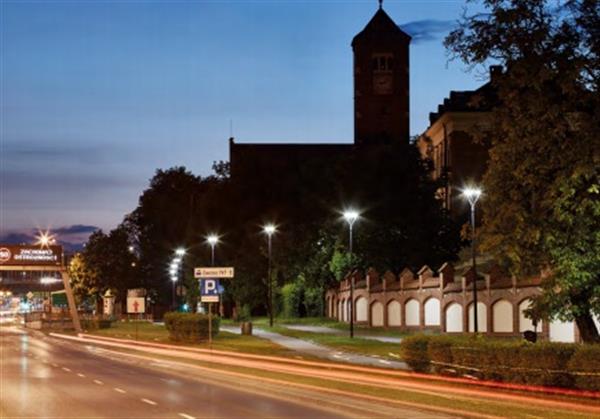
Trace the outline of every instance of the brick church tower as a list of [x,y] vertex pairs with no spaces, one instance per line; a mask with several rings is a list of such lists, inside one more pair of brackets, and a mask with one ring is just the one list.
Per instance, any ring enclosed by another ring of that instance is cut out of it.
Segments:
[[354,59],[354,114],[355,128],[354,143],[358,145],[380,142],[409,141],[409,45],[412,38],[400,29],[383,9],[381,3],[378,10],[363,30],[353,38],[352,44]]

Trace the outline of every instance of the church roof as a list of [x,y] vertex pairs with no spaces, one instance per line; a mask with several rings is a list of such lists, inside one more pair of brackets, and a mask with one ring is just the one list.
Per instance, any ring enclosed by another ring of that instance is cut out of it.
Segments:
[[352,45],[353,47],[358,42],[368,41],[368,42],[380,39],[380,38],[391,39],[396,39],[403,42],[410,42],[411,36],[402,31],[399,27],[384,10],[380,7],[375,14],[367,24],[364,29],[353,38]]

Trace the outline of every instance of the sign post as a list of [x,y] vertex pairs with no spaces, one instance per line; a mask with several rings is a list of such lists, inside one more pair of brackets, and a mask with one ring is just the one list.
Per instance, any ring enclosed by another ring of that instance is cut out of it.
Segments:
[[[137,314],[141,313],[145,313],[145,297],[127,297],[127,312],[130,313]],[[134,320],[135,322],[135,336],[136,342],[138,339],[138,322]]]
[[208,303],[208,312],[209,316],[208,321],[208,329],[209,349],[212,349],[212,302],[220,302],[220,295],[224,289],[220,286],[219,279],[228,279],[234,277],[234,267],[201,267],[193,269],[195,278],[200,279],[200,288],[201,302],[205,302]]

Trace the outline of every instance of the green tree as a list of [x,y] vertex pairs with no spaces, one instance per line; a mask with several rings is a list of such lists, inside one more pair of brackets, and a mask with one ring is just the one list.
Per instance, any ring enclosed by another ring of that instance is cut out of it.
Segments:
[[121,304],[124,312],[126,302],[127,290],[133,288],[137,288],[141,285],[138,280],[136,256],[130,250],[130,237],[126,228],[121,225],[106,235],[100,230],[92,233],[82,254],[87,279],[84,283],[86,288],[93,291],[97,296],[102,295],[108,290],[114,291],[116,298],[116,302]]
[[90,297],[96,299],[98,294],[96,279],[87,267],[83,255],[80,253],[76,253],[71,260],[67,268],[74,296],[78,305],[81,305],[84,301]]
[[484,223],[483,247],[506,260],[514,273],[521,275],[538,274],[542,270],[548,273],[543,283],[544,294],[535,301],[534,312],[575,321],[584,341],[595,342],[600,340],[592,315],[600,315],[600,193],[599,178],[600,156],[600,95],[598,90],[600,78],[600,6],[597,0],[568,1],[562,4],[539,0],[487,0],[482,2],[485,12],[463,16],[460,26],[447,37],[446,45],[453,54],[472,67],[494,63],[502,64],[506,71],[494,81],[498,94],[498,104],[492,113],[491,126],[484,134],[492,139],[488,172],[485,176]]

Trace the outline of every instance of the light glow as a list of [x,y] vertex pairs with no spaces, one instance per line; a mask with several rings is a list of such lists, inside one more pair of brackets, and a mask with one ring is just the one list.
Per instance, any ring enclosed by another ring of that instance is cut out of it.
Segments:
[[219,236],[215,234],[211,234],[206,237],[206,241],[212,246],[215,246],[220,240]]
[[343,212],[343,216],[346,221],[349,223],[347,224],[353,225],[360,216],[359,212],[353,209],[348,209]]
[[276,227],[275,225],[270,223],[270,224],[265,225],[263,228],[264,233],[270,236],[276,232]]
[[186,254],[186,250],[185,249],[180,247],[176,249],[175,254],[180,257],[184,256]]
[[481,188],[476,187],[472,186],[469,186],[462,189],[462,194],[467,200],[471,205],[474,205],[479,199],[482,194],[482,192]]
[[55,235],[51,235],[49,231],[40,231],[36,237],[37,241],[36,244],[40,245],[42,247],[48,247],[48,246],[56,243]]

